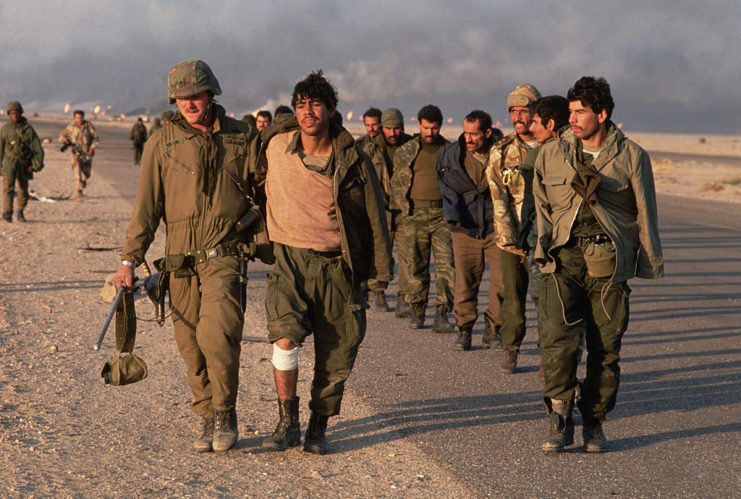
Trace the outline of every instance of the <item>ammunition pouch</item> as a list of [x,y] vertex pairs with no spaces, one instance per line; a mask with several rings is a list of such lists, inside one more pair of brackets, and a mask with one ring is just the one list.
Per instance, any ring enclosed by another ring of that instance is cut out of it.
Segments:
[[584,238],[583,244],[580,240],[580,245],[582,249],[588,275],[593,278],[605,278],[610,277],[614,274],[616,266],[616,252],[614,243],[606,236],[596,236],[591,238]]

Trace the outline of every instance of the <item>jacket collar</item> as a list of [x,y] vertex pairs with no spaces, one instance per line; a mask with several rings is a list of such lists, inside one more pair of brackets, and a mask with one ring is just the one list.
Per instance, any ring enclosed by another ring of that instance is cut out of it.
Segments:
[[216,115],[213,123],[208,132],[202,132],[192,127],[185,119],[178,109],[176,112],[171,122],[180,128],[190,137],[204,133],[219,133],[224,127],[224,122],[226,115],[225,109],[220,105],[216,103],[212,103],[213,109]]
[[[607,123],[607,133],[603,149],[599,155],[592,164],[593,168],[598,171],[600,170],[619,153],[625,140],[625,136],[610,119]],[[559,148],[568,160],[572,161],[576,155],[580,140],[575,137],[571,128],[567,125],[558,132]]]

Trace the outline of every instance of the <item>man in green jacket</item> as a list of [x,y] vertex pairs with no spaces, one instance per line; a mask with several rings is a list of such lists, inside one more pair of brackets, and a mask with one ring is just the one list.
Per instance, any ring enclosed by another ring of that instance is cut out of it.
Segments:
[[137,121],[131,129],[130,136],[134,150],[134,157],[135,165],[139,165],[142,155],[144,144],[147,139],[147,129],[143,122],[142,118],[138,118]]
[[292,99],[295,114],[264,130],[257,172],[265,183],[266,217],[269,236],[274,245],[275,267],[268,277],[266,300],[269,339],[273,345],[273,369],[278,399],[279,421],[273,435],[262,443],[265,449],[282,450],[300,444],[299,401],[297,390],[299,348],[310,334],[314,336],[314,374],[311,387],[310,417],[303,448],[306,452],[324,455],[327,451],[326,431],[328,418],[339,414],[346,380],[349,376],[366,329],[365,305],[360,286],[368,278],[387,282],[391,279],[390,249],[381,188],[374,169],[366,155],[358,150],[351,135],[334,120],[338,93],[319,70],[296,84]]
[[[406,286],[400,288],[399,293],[411,306],[413,314],[409,326],[417,330],[423,327],[430,284],[430,257],[434,254],[436,298],[435,306],[436,312],[433,328],[433,332],[454,332],[447,316],[453,306],[455,271],[453,264],[452,240],[449,227],[443,216],[442,194],[438,182],[436,165],[439,153],[448,141],[439,134],[443,119],[440,109],[433,105],[426,105],[420,109],[417,116],[420,133],[400,147],[394,155],[394,172],[391,178],[391,191],[390,210],[400,210],[398,246],[406,251],[407,265],[399,269],[400,274],[406,271]],[[400,285],[405,281],[400,275]]]
[[126,233],[121,264],[114,281],[117,287],[133,285],[133,269],[143,262],[161,219],[166,222],[165,265],[170,274],[169,288],[175,340],[186,366],[188,381],[193,397],[192,410],[203,419],[202,435],[192,445],[199,452],[226,451],[236,443],[238,434],[235,406],[238,392],[239,362],[244,315],[240,305],[240,251],[247,235],[234,229],[237,222],[252,206],[253,181],[250,171],[254,161],[249,152],[254,132],[246,123],[228,117],[223,107],[214,102],[214,97],[221,94],[219,83],[208,65],[198,59],[175,64],[168,75],[168,99],[179,107],[172,120],[146,143],[133,213]]
[[658,278],[663,276],[663,261],[658,229],[657,210],[652,169],[648,154],[636,144],[625,137],[610,119],[614,106],[609,85],[605,79],[585,76],[579,79],[569,91],[570,127],[560,131],[558,139],[544,145],[535,162],[534,190],[538,235],[535,257],[542,271],[539,306],[542,331],[541,342],[545,377],[544,400],[550,419],[550,434],[542,449],[547,452],[559,452],[574,442],[572,412],[577,384],[576,369],[581,338],[585,335],[588,354],[586,373],[578,406],[582,415],[584,448],[588,452],[604,452],[608,447],[602,427],[608,412],[614,408],[620,378],[619,357],[621,340],[628,323],[628,278]]
[[12,222],[13,206],[13,199],[16,194],[14,185],[18,184],[17,217],[18,222],[25,222],[24,210],[29,198],[29,180],[33,178],[33,173],[41,170],[44,165],[44,152],[40,141],[35,131],[23,115],[23,107],[19,101],[8,102],[7,111],[10,121],[0,129],[0,174],[3,178],[3,209],[2,218],[8,222]]

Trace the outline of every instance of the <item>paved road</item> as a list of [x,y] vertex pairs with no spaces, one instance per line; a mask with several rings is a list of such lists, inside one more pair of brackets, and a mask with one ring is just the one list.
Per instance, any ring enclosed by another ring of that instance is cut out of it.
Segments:
[[[659,200],[661,230],[666,262],[666,278],[655,281],[632,280],[631,322],[623,344],[622,383],[617,405],[605,427],[613,451],[604,455],[588,455],[576,450],[557,456],[545,456],[538,450],[547,428],[541,397],[542,386],[536,374],[538,361],[533,324],[534,308],[528,304],[529,326],[517,375],[497,374],[498,353],[480,348],[481,322],[476,326],[473,351],[464,353],[450,350],[453,335],[434,334],[430,330],[414,331],[388,313],[369,312],[368,333],[348,388],[347,400],[359,399],[377,409],[373,418],[340,421],[330,429],[333,446],[357,449],[384,441],[403,439],[414,442],[419,451],[435,458],[460,478],[461,495],[486,496],[616,495],[629,496],[738,496],[741,489],[741,268],[741,211],[734,205],[663,196]],[[133,199],[137,169],[132,164],[130,149],[123,146],[128,130],[122,129],[102,138],[107,158],[96,163],[94,171],[113,184],[123,197]],[[264,268],[254,267],[249,285],[253,293],[264,293]]]

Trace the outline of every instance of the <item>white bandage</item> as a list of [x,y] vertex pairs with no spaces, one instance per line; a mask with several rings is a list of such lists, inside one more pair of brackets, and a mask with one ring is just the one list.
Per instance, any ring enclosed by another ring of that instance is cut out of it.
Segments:
[[289,371],[297,369],[298,367],[299,348],[297,346],[290,350],[283,350],[274,343],[273,346],[273,356],[271,361],[276,370],[283,371]]

